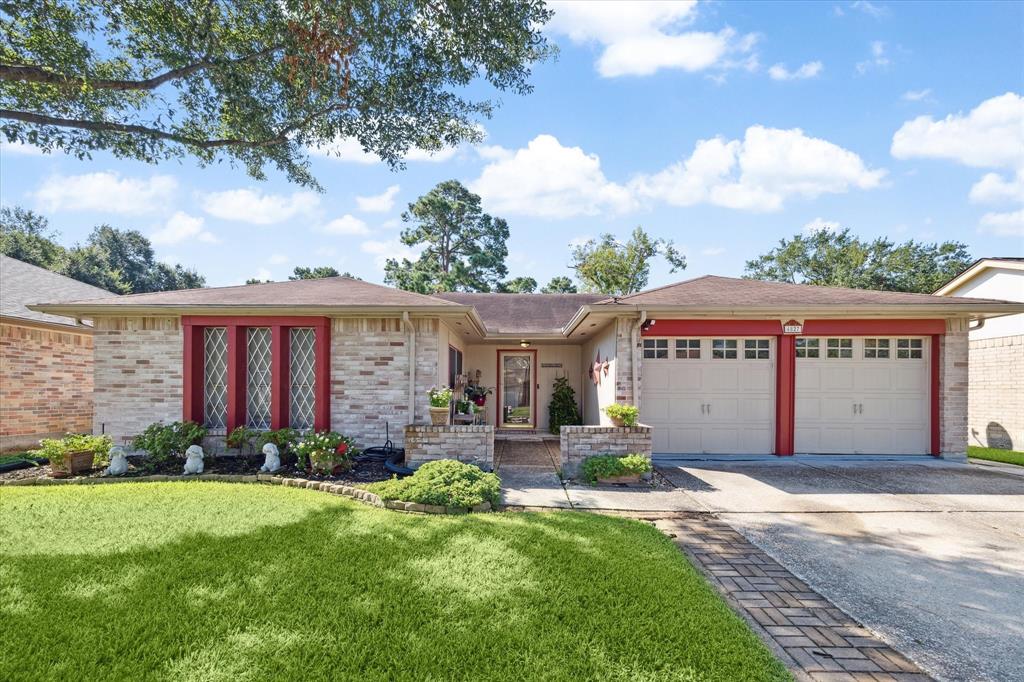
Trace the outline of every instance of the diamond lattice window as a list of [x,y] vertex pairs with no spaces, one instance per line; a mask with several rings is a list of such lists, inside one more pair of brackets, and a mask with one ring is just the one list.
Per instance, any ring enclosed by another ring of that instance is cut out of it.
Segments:
[[216,429],[226,429],[227,399],[227,360],[226,329],[210,327],[204,329],[204,424],[207,428]]
[[271,330],[267,328],[248,328],[247,333],[247,398],[246,425],[251,428],[266,430],[271,429]]
[[314,425],[315,383],[315,330],[311,328],[291,328],[290,333],[290,362],[289,366],[290,384],[290,426],[295,429],[304,430],[312,429]]

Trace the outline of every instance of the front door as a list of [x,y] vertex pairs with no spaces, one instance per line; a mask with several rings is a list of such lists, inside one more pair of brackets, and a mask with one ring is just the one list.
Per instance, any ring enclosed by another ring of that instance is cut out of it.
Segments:
[[534,352],[499,351],[498,357],[499,371],[499,413],[498,418],[499,426],[505,428],[531,428],[535,427],[534,414],[535,389],[534,364]]

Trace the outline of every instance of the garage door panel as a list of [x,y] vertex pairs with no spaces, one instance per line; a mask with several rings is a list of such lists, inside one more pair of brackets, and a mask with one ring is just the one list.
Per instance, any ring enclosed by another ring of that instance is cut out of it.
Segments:
[[688,453],[697,453],[704,452],[701,437],[702,433],[700,427],[690,428],[681,428],[667,427],[665,430],[669,435],[667,446],[662,452]]
[[899,391],[907,391],[918,392],[927,390],[928,386],[928,378],[926,372],[921,371],[921,368],[916,366],[903,367],[897,366],[893,371],[892,389]]
[[740,431],[740,447],[739,454],[770,454],[773,452],[772,441],[772,429],[768,427],[761,428],[747,428]]
[[739,373],[739,369],[734,362],[726,366],[706,366],[703,371],[705,382],[701,388],[708,393],[719,393],[734,392],[740,389]]
[[863,391],[886,391],[892,389],[893,377],[893,373],[892,368],[886,363],[880,366],[878,364],[872,365],[862,365],[855,374],[856,384],[856,389]]
[[[853,415],[853,402],[850,397],[833,397],[827,396],[819,399],[821,419],[828,421],[834,420],[839,421],[844,421],[850,419]],[[808,398],[810,401],[814,398]]]
[[835,391],[852,391],[854,388],[854,370],[848,366],[823,366],[820,370],[821,380],[820,385],[822,391],[830,392]]
[[669,382],[668,389],[674,392],[687,391],[699,391],[702,387],[702,377],[699,369],[692,366],[678,364],[674,366],[670,366],[665,374],[669,377]]
[[670,404],[669,419],[673,422],[689,422],[698,419],[701,414],[701,401],[695,398],[679,397],[671,397],[666,401]]
[[740,389],[746,391],[772,391],[774,380],[774,373],[766,363],[751,367],[747,366],[740,372],[739,379]]
[[702,431],[704,452],[727,454],[738,454],[742,453],[739,439],[740,429],[729,427],[712,427]]
[[773,404],[770,398],[765,398],[757,399],[753,398],[750,398],[739,401],[739,417],[743,422],[770,423],[773,416]]
[[719,423],[726,422],[735,424],[740,415],[740,399],[733,397],[716,396],[708,401],[709,416],[711,421]]
[[802,390],[818,390],[821,386],[821,369],[808,363],[802,363],[797,366],[796,374],[795,385],[798,392]]
[[817,420],[822,416],[821,412],[822,404],[820,400],[816,398],[811,398],[797,397],[795,401],[795,413],[798,418]]

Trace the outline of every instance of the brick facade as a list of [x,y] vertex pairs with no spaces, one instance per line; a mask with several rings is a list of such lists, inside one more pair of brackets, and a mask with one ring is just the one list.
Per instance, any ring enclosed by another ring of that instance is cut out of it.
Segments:
[[616,455],[633,454],[641,454],[650,459],[652,452],[651,427],[642,425],[631,427],[616,427],[585,425],[581,426],[562,426],[560,432],[561,460],[561,468],[563,476],[571,477],[576,476],[584,459],[592,456],[610,454]]
[[960,327],[959,321],[952,320],[948,332],[940,338],[939,377],[940,456],[944,458],[961,459],[966,456],[968,417],[968,332]]
[[1024,370],[1024,335],[973,340],[969,342],[969,359],[968,443],[974,445],[1019,450],[1024,450]]
[[453,459],[478,466],[486,471],[492,470],[494,462],[494,427],[490,425],[453,425],[443,426],[421,425],[410,425],[405,427],[404,434],[407,466],[414,468],[426,462],[443,459]]
[[0,326],[0,444],[0,450],[18,449],[36,446],[41,438],[59,437],[68,432],[79,433],[91,431],[93,411],[93,340],[90,332],[67,332],[3,322]]
[[615,402],[620,404],[637,405],[636,399],[633,395],[633,381],[632,366],[634,354],[633,350],[632,331],[638,323],[637,319],[619,317],[616,322]]

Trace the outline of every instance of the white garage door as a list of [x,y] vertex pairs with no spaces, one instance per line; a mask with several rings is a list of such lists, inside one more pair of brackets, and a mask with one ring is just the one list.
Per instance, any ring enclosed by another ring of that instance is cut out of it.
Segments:
[[912,337],[863,338],[797,338],[795,420],[795,453],[854,454],[927,454],[929,450],[929,344],[926,338]]
[[641,421],[653,427],[653,450],[657,453],[767,454],[773,452],[774,426],[775,344],[772,338],[742,338],[644,338],[643,347]]

